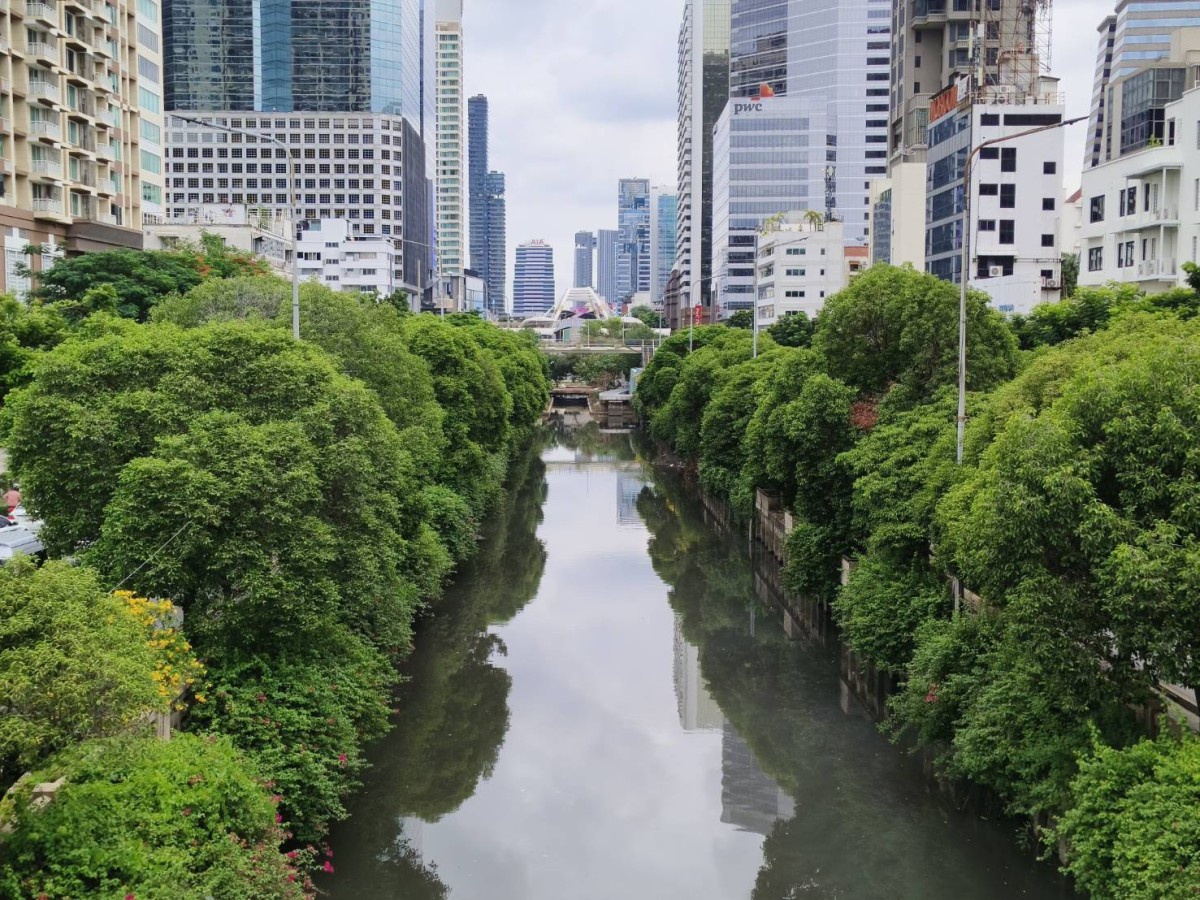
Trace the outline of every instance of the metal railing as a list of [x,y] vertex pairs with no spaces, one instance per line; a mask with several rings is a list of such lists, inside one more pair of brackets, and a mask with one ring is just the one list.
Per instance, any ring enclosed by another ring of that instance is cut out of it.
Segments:
[[32,171],[38,174],[57,178],[61,178],[62,174],[62,167],[61,163],[54,160],[37,158],[31,161],[31,167]]
[[61,199],[45,198],[34,198],[32,201],[33,211],[36,213],[50,213],[62,215],[63,211],[63,205]]
[[57,140],[61,139],[61,127],[58,123],[46,120],[38,119],[34,119],[30,121],[29,131],[33,134],[46,136]]

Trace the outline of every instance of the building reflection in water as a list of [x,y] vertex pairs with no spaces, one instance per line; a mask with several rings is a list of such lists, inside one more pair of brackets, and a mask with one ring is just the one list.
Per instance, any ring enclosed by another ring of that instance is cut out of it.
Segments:
[[767,836],[777,821],[793,818],[795,812],[795,803],[771,777],[762,771],[752,750],[725,716],[708,689],[700,669],[698,648],[685,640],[682,630],[682,618],[676,615],[674,634],[674,683],[680,723],[685,732],[721,732],[722,738],[721,821],[740,830]]

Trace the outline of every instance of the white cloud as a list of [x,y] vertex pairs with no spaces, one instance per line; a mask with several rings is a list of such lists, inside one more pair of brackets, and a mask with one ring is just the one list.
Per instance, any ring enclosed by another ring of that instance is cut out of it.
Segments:
[[[574,232],[615,227],[617,183],[621,177],[649,177],[654,183],[674,185],[677,34],[683,0],[467,0],[465,20],[465,85],[469,94],[484,93],[490,98],[490,163],[508,177],[508,238],[510,286],[516,244],[540,237],[554,246],[558,291],[565,289],[571,280]],[[1113,9],[1108,0],[1058,0],[1054,14],[1055,35],[1053,73],[1061,77],[1070,116],[1086,114],[1090,106],[1099,21]],[[1069,189],[1078,185],[1086,126],[1081,123],[1068,129],[1064,180]]]

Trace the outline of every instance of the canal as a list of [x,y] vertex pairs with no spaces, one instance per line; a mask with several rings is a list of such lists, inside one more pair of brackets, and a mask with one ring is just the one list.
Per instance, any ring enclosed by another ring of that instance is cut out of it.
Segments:
[[1069,886],[1025,846],[1020,825],[959,809],[923,772],[919,763],[887,742],[866,712],[843,691],[836,651],[784,633],[780,616],[755,598],[751,564],[743,546],[706,526],[696,500],[678,481],[637,462],[628,437],[604,435],[593,426],[548,437],[549,447],[520,461],[506,504],[488,525],[479,553],[421,627],[398,701],[397,728],[374,748],[364,790],[351,804],[352,817],[331,834],[336,872],[320,885],[336,900],[456,898],[460,900],[707,900],[815,898],[943,900],[1072,897]]

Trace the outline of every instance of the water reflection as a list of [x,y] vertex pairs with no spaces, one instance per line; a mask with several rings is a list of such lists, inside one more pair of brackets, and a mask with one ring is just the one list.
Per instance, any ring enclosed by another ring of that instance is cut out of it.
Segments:
[[427,900],[448,896],[435,867],[424,860],[423,837],[425,822],[435,822],[456,810],[492,772],[509,726],[510,675],[495,660],[506,652],[503,643],[488,627],[511,620],[536,594],[546,560],[545,548],[537,536],[545,494],[544,465],[535,447],[516,461],[504,503],[486,526],[477,556],[457,575],[451,589],[419,627],[419,636],[397,699],[398,716],[396,729],[370,752],[373,766],[366,776],[364,790],[353,805],[353,820],[334,829],[331,839],[336,850],[338,875],[330,885],[336,896],[397,897]]
[[1045,898],[1065,896],[1064,884],[1013,841],[1015,827],[981,821],[946,804],[915,764],[885,742],[862,710],[842,703],[837,661],[826,649],[787,638],[776,617],[754,597],[752,568],[742,548],[704,525],[702,511],[678,482],[648,471],[637,461],[629,436],[552,422],[470,566],[420,629],[395,733],[371,752],[375,766],[348,822],[332,834],[339,872],[326,886],[335,898],[530,900],[657,898],[783,900],[787,898]]
[[767,835],[752,895],[755,900],[799,897],[840,898],[989,898],[1073,896],[1066,883],[1017,844],[1017,825],[988,822],[956,809],[938,793],[915,762],[884,742],[862,710],[843,711],[836,657],[822,647],[787,639],[780,622],[753,597],[753,575],[747,555],[704,525],[702,510],[676,481],[661,477],[639,497],[639,509],[651,531],[650,554],[656,570],[671,587],[670,602],[678,614],[684,640],[698,647],[698,663],[714,698],[727,718],[723,760],[723,807],[729,820]]

